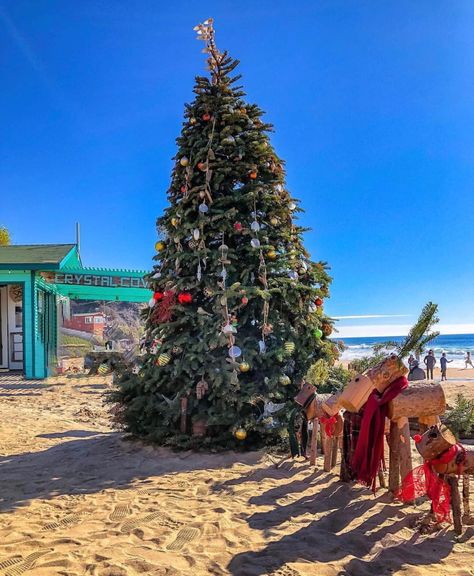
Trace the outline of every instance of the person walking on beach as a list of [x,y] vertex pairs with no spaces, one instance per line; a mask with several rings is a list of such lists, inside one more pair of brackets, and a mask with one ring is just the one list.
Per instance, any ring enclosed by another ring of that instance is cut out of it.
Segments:
[[427,372],[427,379],[429,380],[433,380],[433,370],[436,363],[436,358],[435,358],[433,350],[429,350],[428,355],[424,357],[424,362],[426,366]]
[[440,358],[441,374],[441,381],[446,380],[447,380],[446,376],[447,368],[447,363],[453,362],[451,361],[453,360],[448,360],[445,353],[442,353],[442,357]]
[[471,352],[469,351],[466,352],[465,363],[465,369],[467,369],[468,365],[469,364],[471,368],[474,368],[474,366],[471,357]]

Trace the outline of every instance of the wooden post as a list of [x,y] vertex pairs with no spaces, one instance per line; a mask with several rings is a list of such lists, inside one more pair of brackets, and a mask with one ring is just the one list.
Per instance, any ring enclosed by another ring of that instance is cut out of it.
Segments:
[[328,437],[324,430],[324,426],[321,426],[322,441],[324,446],[324,469],[327,473],[331,471],[332,451],[332,445],[335,438]]
[[390,422],[389,449],[389,489],[393,494],[399,489],[400,485],[400,435],[398,426],[396,422]]
[[404,479],[412,470],[412,464],[409,423],[408,418],[404,417],[397,420],[397,425],[399,429],[400,463],[400,479],[402,483]]
[[332,440],[331,462],[331,469],[332,469],[336,466],[337,460],[338,451],[340,443],[340,436],[334,436]]
[[449,483],[451,490],[451,506],[453,515],[454,529],[456,534],[459,535],[462,533],[461,502],[460,496],[457,476],[453,475],[449,475],[447,478],[447,482]]
[[180,429],[181,433],[186,433],[187,427],[187,414],[188,398],[183,396],[180,400],[180,412],[181,416],[180,421]]
[[465,474],[463,476],[463,519],[466,523],[471,521],[470,513],[469,492],[469,475]]
[[316,418],[314,419],[313,420],[313,425],[311,438],[310,451],[310,465],[314,465],[317,469],[316,459],[317,453],[317,446],[318,424],[318,419]]

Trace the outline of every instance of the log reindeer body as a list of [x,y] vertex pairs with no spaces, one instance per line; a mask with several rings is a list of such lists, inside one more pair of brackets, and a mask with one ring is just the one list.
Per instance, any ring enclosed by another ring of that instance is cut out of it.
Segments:
[[[416,444],[416,448],[425,461],[438,460],[457,444],[456,439],[450,430],[444,425],[439,426],[435,425],[430,427],[421,437],[421,438]],[[474,446],[459,444],[461,448],[450,462],[437,464],[433,466],[436,472],[443,474],[463,474],[474,475]]]

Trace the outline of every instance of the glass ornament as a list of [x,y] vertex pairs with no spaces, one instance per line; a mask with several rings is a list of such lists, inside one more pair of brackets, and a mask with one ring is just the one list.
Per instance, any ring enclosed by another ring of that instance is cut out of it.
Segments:
[[232,358],[236,358],[240,357],[242,353],[241,349],[237,346],[233,346],[229,348],[229,356]]
[[199,212],[203,214],[206,214],[209,210],[209,208],[205,202],[203,202],[203,203],[199,205]]
[[256,249],[260,247],[260,243],[259,239],[255,238],[254,237],[251,241],[251,246]]

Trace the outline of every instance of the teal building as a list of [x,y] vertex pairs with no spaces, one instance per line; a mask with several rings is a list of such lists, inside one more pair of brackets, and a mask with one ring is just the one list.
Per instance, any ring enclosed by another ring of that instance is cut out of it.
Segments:
[[54,373],[57,363],[58,332],[62,314],[69,299],[141,302],[147,302],[152,296],[145,279],[146,271],[93,268],[83,267],[77,244],[43,244],[39,245],[20,245],[0,246],[0,370],[19,370],[29,379],[43,379]]

